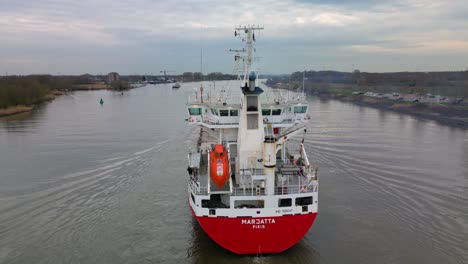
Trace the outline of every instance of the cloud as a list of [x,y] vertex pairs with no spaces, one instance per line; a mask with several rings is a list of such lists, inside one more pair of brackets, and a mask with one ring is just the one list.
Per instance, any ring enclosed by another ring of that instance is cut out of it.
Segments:
[[[198,70],[199,51],[203,46],[207,70],[229,72],[230,62],[222,60],[231,56],[225,50],[241,46],[233,37],[233,27],[240,24],[259,24],[265,26],[265,31],[257,33],[258,49],[268,62],[264,67],[267,72],[291,71],[301,67],[319,67],[316,65],[330,65],[336,68],[349,69],[350,60],[366,62],[359,67],[388,71],[383,59],[390,55],[399,57],[401,71],[417,63],[417,57],[424,53],[427,57],[420,65],[428,70],[440,69],[440,56],[458,54],[453,60],[453,68],[461,68],[468,60],[466,53],[468,37],[467,22],[468,2],[460,0],[445,1],[439,0],[404,0],[390,1],[364,0],[356,1],[334,0],[293,0],[279,1],[267,0],[234,2],[225,0],[216,1],[200,0],[163,1],[137,0],[129,2],[110,0],[95,1],[91,0],[72,1],[48,0],[37,1],[26,0],[3,2],[0,11],[0,34],[4,41],[0,42],[0,57],[16,61],[15,71],[22,73],[37,71],[37,64],[30,61],[46,60],[50,62],[40,70],[49,68],[50,72],[65,71],[72,73],[88,72],[85,67],[104,72],[116,65],[124,72],[146,71],[151,72],[171,61],[172,67],[180,71]],[[0,59],[0,71],[12,71],[12,64]],[[83,63],[83,68],[70,63]]]
[[337,13],[329,13],[325,12],[314,16],[309,17],[299,16],[301,17],[296,17],[295,22],[297,24],[305,26],[306,25],[315,24],[331,26],[345,26],[350,25],[360,20],[359,17]]
[[53,41],[54,38],[65,38],[69,40],[78,41],[86,43],[95,43],[114,44],[118,42],[116,37],[106,33],[98,26],[92,23],[80,20],[56,21],[39,16],[23,15],[24,16],[8,15],[0,16],[0,29],[4,39],[7,39],[12,42],[23,43],[29,39],[34,43],[34,40],[29,38],[32,37],[40,39],[47,35]]
[[422,42],[419,40],[408,40],[399,45],[386,46],[382,45],[354,45],[350,46],[352,50],[364,53],[380,53],[403,54],[409,55],[414,54],[424,54],[429,55],[434,53],[457,54],[468,54],[468,41],[452,40],[435,40],[428,42]]

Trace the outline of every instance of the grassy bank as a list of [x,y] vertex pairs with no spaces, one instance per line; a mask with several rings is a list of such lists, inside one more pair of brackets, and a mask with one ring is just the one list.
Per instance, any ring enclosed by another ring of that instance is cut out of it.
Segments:
[[[32,111],[37,104],[36,102],[36,104],[26,105],[19,105],[9,106],[4,108],[0,108],[0,117],[1,117],[18,114],[26,112]],[[47,101],[50,101],[54,99],[58,96],[63,95],[63,92],[55,90],[51,91],[44,96],[39,102],[40,103]]]
[[79,76],[63,76],[41,75],[30,75],[28,76],[10,76],[0,77],[0,116],[10,115],[32,110],[35,105],[54,99],[54,97],[63,93],[60,91],[89,90],[95,90],[108,89],[120,91],[132,88],[126,81],[116,81],[109,85],[101,82],[91,81],[87,77]]
[[424,95],[430,93],[436,95],[450,96],[458,98],[468,97],[468,71],[462,72],[417,73],[398,73],[378,74],[353,72],[355,73],[344,73],[327,71],[317,72],[310,71],[306,73],[303,83],[303,72],[298,72],[288,76],[279,76],[268,79],[267,84],[273,88],[288,89],[295,91],[301,91],[304,83],[304,91],[309,94],[313,94],[322,98],[335,99],[365,106],[407,114],[420,118],[434,120],[440,123],[468,128],[468,105],[462,104],[405,102],[400,100],[392,100],[384,98],[371,97],[352,93],[359,92],[414,94],[418,93]]
[[112,89],[109,85],[102,83],[94,83],[92,84],[82,84],[74,85],[72,88],[72,90],[105,90]]
[[63,93],[58,90],[64,90],[72,88],[72,82],[66,78],[59,78],[48,75],[31,75],[29,76],[8,76],[0,78],[0,116],[10,115],[24,112],[32,110],[34,106],[43,102],[51,100]]
[[21,105],[16,105],[18,106],[14,106],[6,108],[1,108],[0,111],[0,117],[12,115],[26,112],[30,111],[35,107],[31,106]]
[[82,84],[74,85],[71,89],[75,91],[80,90],[112,90],[121,91],[130,89],[135,87],[130,86],[128,82],[124,81],[115,81],[110,84],[111,85],[104,83],[100,82],[98,83]]
[[51,92],[52,88],[47,79],[42,76],[28,76],[22,77],[13,76],[9,77],[4,77],[0,79],[0,109],[22,105],[30,106],[45,101],[47,96]]

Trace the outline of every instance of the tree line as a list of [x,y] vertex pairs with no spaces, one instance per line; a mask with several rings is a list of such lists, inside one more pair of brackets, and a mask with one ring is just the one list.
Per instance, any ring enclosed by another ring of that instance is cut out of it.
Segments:
[[449,96],[468,96],[468,71],[425,72],[406,72],[376,73],[362,72],[356,70],[352,72],[322,71],[315,71],[295,72],[288,76],[280,76],[272,77],[267,80],[267,84],[271,86],[279,86],[283,88],[298,89],[302,88],[303,78],[304,77],[305,90],[314,93],[329,93],[335,87],[341,87],[358,91],[413,93],[427,94],[427,93],[444,95]]
[[224,74],[220,72],[213,72],[206,75],[205,75],[200,72],[185,72],[180,76],[176,76],[176,78],[178,77],[182,79],[182,81],[187,82],[205,81],[214,80],[232,80],[237,78],[237,75],[229,74]]
[[32,75],[28,76],[8,76],[0,78],[0,108],[4,108],[19,105],[31,105],[39,103],[45,100],[47,95],[53,90],[56,90],[61,87],[68,85],[68,82],[63,79],[56,79],[49,75]]
[[[0,77],[0,108],[5,108],[18,105],[34,105],[46,101],[49,94],[53,91],[73,90],[77,85],[86,84],[90,84],[96,81],[84,75],[80,76],[63,76],[41,75],[29,75],[27,76],[6,76]],[[115,85],[115,89],[122,89],[122,84]]]

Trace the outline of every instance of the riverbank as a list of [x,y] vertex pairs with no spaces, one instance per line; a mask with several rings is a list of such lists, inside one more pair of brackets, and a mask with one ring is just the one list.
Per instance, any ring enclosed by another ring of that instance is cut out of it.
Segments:
[[18,105],[17,106],[9,107],[4,109],[0,109],[0,117],[8,116],[22,113],[27,112],[28,112],[34,109],[34,106]]
[[361,95],[326,94],[320,94],[318,98],[327,99],[332,99],[352,103],[357,105],[370,107],[405,114],[424,119],[432,120],[445,125],[460,127],[468,129],[468,106],[460,105],[439,104],[419,103],[404,102],[380,98],[369,97]]
[[40,103],[29,105],[17,105],[4,108],[0,108],[0,117],[10,116],[27,112],[32,111],[36,106],[37,105],[41,103],[54,100],[57,96],[63,95],[64,93],[60,91],[51,91],[51,92],[44,96],[44,97]]
[[92,90],[109,90],[113,88],[109,85],[104,83],[93,83],[91,84],[84,84],[74,85],[72,88],[73,91],[78,91],[83,90],[87,91]]
[[137,82],[138,83],[120,82],[115,82],[111,84],[102,83],[82,84],[78,85],[74,85],[72,88],[73,91],[80,91],[99,90],[112,90],[121,91],[144,87],[148,84],[147,83]]
[[[27,112],[31,111],[38,105],[44,102],[51,101],[55,99],[56,97],[64,94],[64,91],[55,90],[50,92],[39,98],[35,98],[35,103],[29,104],[19,104],[0,108],[0,117],[10,116]],[[86,84],[78,85],[74,85],[71,89],[65,91],[85,91],[108,90],[112,90],[120,92],[127,90],[144,87],[147,83],[134,83],[130,84],[126,83],[122,84],[119,82],[113,86],[103,83]]]

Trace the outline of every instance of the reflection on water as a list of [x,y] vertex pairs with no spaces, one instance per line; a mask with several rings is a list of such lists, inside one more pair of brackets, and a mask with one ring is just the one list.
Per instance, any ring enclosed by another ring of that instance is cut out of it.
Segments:
[[13,132],[24,133],[32,132],[39,122],[42,115],[38,106],[37,108],[31,111],[18,114],[12,116],[8,116],[0,117],[0,128],[6,130],[4,131],[15,133]]
[[[314,225],[301,242],[282,254],[262,256],[239,256],[222,249],[205,234],[191,215],[187,205],[185,172],[187,151],[196,141],[197,133],[184,122],[186,98],[198,84],[189,82],[176,91],[168,85],[152,85],[121,94],[108,91],[77,92],[62,96],[30,113],[0,119],[0,262],[11,263],[97,263],[343,263],[468,263],[468,250],[466,243],[468,232],[468,132],[457,128],[441,126],[431,121],[422,121],[408,116],[335,101],[310,98],[312,120],[309,124],[305,142],[310,158],[321,170],[319,215]],[[105,102],[103,106],[98,105],[101,97]]]
[[381,124],[384,124],[386,120],[387,112],[387,111],[379,109],[376,111],[378,111],[380,119]]

